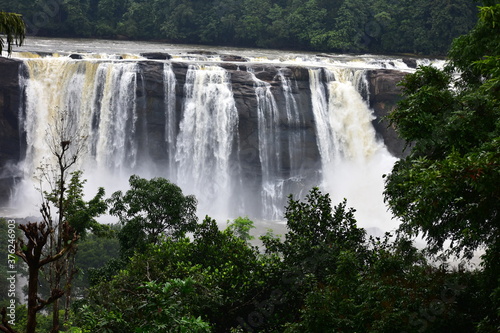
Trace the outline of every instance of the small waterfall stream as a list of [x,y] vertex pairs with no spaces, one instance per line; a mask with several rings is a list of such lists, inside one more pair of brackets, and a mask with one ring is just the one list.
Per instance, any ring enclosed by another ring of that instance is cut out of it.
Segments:
[[185,101],[183,109],[183,117],[180,123],[180,129],[177,138],[175,158],[177,165],[177,182],[186,192],[195,194],[202,206],[209,205],[217,211],[226,212],[231,198],[231,178],[233,170],[230,170],[230,161],[236,135],[238,116],[227,72],[222,67],[212,66],[199,66],[191,65],[186,73],[185,94]]
[[176,80],[175,75],[170,64],[166,63],[165,62],[163,70],[164,92],[165,125],[165,142],[168,147],[167,151],[168,157],[168,165],[166,166],[168,171],[168,178],[172,179],[174,177],[175,163],[176,139],[177,131],[176,102]]
[[282,168],[282,158],[280,122],[280,117],[279,110],[271,90],[271,84],[260,80],[253,74],[255,92],[257,100],[258,127],[259,139],[259,155],[262,173],[262,215],[271,219],[278,219],[281,211],[280,203],[282,202],[283,192],[283,184],[284,180],[278,176],[279,172]]

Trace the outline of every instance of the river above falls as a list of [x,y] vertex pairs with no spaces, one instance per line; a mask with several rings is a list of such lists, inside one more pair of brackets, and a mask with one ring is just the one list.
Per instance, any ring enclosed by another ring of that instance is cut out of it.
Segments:
[[221,56],[236,56],[241,57],[242,61],[253,63],[268,63],[288,65],[315,66],[334,66],[371,69],[394,69],[402,71],[413,71],[416,66],[424,65],[443,66],[444,61],[439,59],[416,58],[396,56],[364,54],[363,55],[320,53],[297,51],[265,49],[255,49],[235,47],[198,45],[174,44],[160,42],[142,41],[131,41],[92,39],[77,39],[28,37],[23,46],[15,48],[12,56],[21,58],[32,57],[31,53],[50,54],[65,56],[72,54],[82,54],[84,58],[105,59],[116,58],[141,60],[141,54],[146,53],[158,52],[170,54],[173,61],[216,62],[222,61]]

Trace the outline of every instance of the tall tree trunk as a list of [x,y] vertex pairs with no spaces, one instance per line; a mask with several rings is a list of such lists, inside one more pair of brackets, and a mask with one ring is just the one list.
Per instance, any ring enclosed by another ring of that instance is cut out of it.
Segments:
[[77,271],[75,267],[76,248],[69,253],[67,258],[66,285],[65,311],[64,314],[63,323],[67,322],[69,319],[70,308],[72,297],[71,299],[72,293],[72,285],[73,279]]
[[30,265],[28,270],[29,274],[28,287],[28,305],[27,322],[26,333],[36,333],[37,320],[36,315],[38,311],[38,303],[37,299],[38,295],[38,285],[39,267],[36,263],[35,265]]
[[[60,153],[55,153],[58,160],[59,171],[58,190],[58,199],[57,206],[59,210],[58,214],[57,233],[57,251],[60,251],[63,245],[62,242],[63,222],[65,215],[65,210],[66,208],[64,203],[66,187],[65,186],[65,178],[67,167],[65,164],[64,155],[69,148],[69,144],[61,143],[61,149]],[[61,284],[61,280],[63,276],[64,268],[66,260],[63,260],[55,262],[55,274],[54,287],[56,290],[60,290]],[[53,323],[51,333],[58,333],[60,325],[59,304],[59,299],[56,299],[53,304]],[[65,134],[60,132],[61,139],[63,139]]]
[[53,305],[53,321],[51,333],[58,333],[59,331],[59,306],[58,301],[60,300],[56,300]]
[[[51,333],[58,333],[60,324],[59,321],[59,299],[56,299],[53,304],[52,324],[52,328]],[[61,282],[61,276],[62,276],[61,272],[63,264],[60,259],[60,261],[55,262],[54,269],[55,267],[55,279],[53,288],[57,290],[60,290]]]

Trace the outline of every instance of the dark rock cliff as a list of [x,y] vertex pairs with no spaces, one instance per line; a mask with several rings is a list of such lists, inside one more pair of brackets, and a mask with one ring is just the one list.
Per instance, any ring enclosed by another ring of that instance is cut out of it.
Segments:
[[14,59],[0,57],[0,203],[5,201],[9,198],[10,190],[16,179],[15,172],[15,164],[19,161],[21,152],[20,151],[19,121],[18,116],[22,93],[19,83],[19,72],[22,62]]
[[378,135],[383,139],[385,144],[388,149],[394,156],[401,157],[405,156],[409,152],[405,149],[405,143],[398,135],[395,130],[384,117],[394,110],[398,102],[401,98],[400,94],[401,90],[398,84],[404,77],[407,73],[397,71],[380,69],[382,70],[369,70],[367,73],[367,78],[369,82],[370,92],[370,96],[369,103],[374,112],[376,119],[373,123]]

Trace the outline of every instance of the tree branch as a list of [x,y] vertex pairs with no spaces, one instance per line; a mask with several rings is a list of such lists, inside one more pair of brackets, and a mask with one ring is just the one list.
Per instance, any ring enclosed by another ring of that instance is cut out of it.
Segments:
[[62,290],[56,289],[58,290],[52,290],[51,295],[47,300],[44,300],[39,297],[37,297],[37,301],[39,302],[39,306],[38,304],[36,308],[37,313],[39,311],[48,305],[52,304],[54,301],[60,298],[64,295],[64,291]]
[[2,323],[0,326],[0,331],[8,333],[17,333],[9,324],[7,318],[7,311],[5,307],[3,307],[0,312],[1,314],[2,319]]

